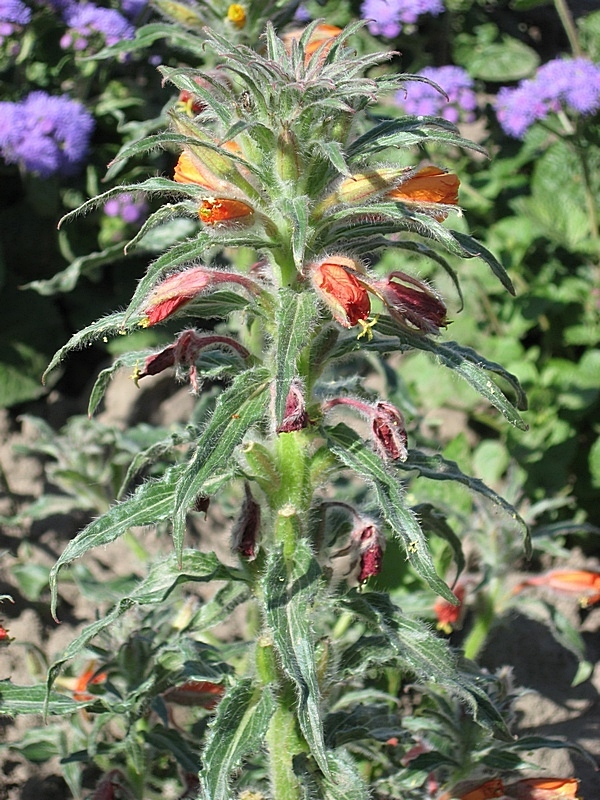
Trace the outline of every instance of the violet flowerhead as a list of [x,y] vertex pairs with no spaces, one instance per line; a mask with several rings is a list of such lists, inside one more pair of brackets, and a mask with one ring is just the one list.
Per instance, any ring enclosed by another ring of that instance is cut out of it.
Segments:
[[534,78],[521,81],[515,88],[502,87],[496,96],[496,114],[502,128],[509,136],[522,139],[533,124],[564,108],[568,111],[585,115],[594,113],[600,109],[600,64],[596,64],[585,58],[571,59],[555,59],[543,65]]
[[21,31],[23,26],[27,25],[31,19],[31,10],[20,0],[0,0],[0,46],[4,43],[5,38],[9,37]]
[[65,49],[72,47],[77,51],[87,50],[90,41],[96,41],[100,38],[102,44],[113,45],[125,39],[133,39],[135,32],[133,25],[121,14],[117,10],[99,7],[90,2],[81,4],[74,4],[66,9],[64,16],[65,21],[69,29],[61,39],[61,47]]
[[438,15],[444,11],[444,6],[442,0],[364,0],[361,6],[361,17],[369,21],[367,26],[370,33],[375,36],[379,35],[389,38],[395,38],[401,32],[403,24],[413,24],[417,22],[419,17],[426,14]]
[[470,122],[474,120],[477,101],[473,81],[464,68],[449,65],[438,68],[426,67],[417,74],[434,82],[446,93],[447,97],[429,84],[415,81],[408,82],[405,87],[396,94],[396,103],[404,109],[405,113],[418,116],[439,116],[453,123],[461,121]]
[[6,163],[17,163],[26,171],[46,179],[55,173],[67,177],[77,172],[83,164],[87,155],[91,136],[94,128],[94,119],[82,104],[65,96],[53,97],[42,91],[34,91],[19,103],[2,103],[0,109],[0,148]]
[[126,224],[135,224],[139,225],[147,216],[148,212],[148,203],[142,198],[137,198],[130,193],[124,193],[107,201],[104,207],[104,211],[107,216],[114,217],[120,217]]

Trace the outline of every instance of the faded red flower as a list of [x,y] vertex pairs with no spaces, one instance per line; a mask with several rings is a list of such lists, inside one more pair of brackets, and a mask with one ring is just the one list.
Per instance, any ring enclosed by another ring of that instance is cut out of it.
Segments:
[[145,377],[157,374],[173,366],[177,368],[184,367],[189,368],[189,379],[194,391],[199,392],[198,376],[196,366],[196,362],[202,350],[215,345],[222,345],[232,349],[239,353],[243,358],[247,358],[249,354],[248,350],[231,337],[218,335],[200,335],[195,330],[191,329],[182,332],[174,343],[160,351],[149,356],[145,359],[143,368],[135,371],[133,377],[136,382]]
[[307,427],[309,421],[304,396],[300,382],[296,379],[291,381],[290,388],[286,400],[284,415],[280,425],[277,428],[277,434],[286,433],[301,430]]
[[517,782],[508,786],[506,790],[510,797],[516,800],[578,800],[578,791],[579,781],[574,778],[568,778],[564,779],[556,778],[529,778]]
[[396,460],[405,461],[408,456],[407,445],[407,436],[403,417],[396,407],[385,401],[379,401],[376,405],[372,420],[372,430],[378,449],[383,456]]
[[351,327],[368,318],[370,311],[370,299],[367,290],[358,278],[361,273],[359,266],[356,262],[343,256],[329,256],[312,268],[311,277],[315,288],[319,296],[325,301],[336,321],[347,328]]
[[437,619],[437,628],[447,634],[450,634],[460,624],[464,611],[464,600],[466,593],[466,587],[459,583],[454,588],[453,593],[459,602],[456,606],[441,597],[436,600],[433,609]]
[[[456,175],[435,166],[426,166],[419,170],[400,185],[386,194],[388,199],[405,203],[428,207],[437,204],[457,205],[458,201],[458,192],[460,181]],[[440,212],[434,216],[439,221],[443,221],[447,216],[447,212]]]
[[254,214],[254,209],[246,203],[240,200],[224,198],[206,198],[201,204],[198,214],[201,221],[205,224],[213,226],[230,223],[249,222]]
[[221,684],[205,681],[190,680],[171,688],[164,692],[163,696],[166,701],[179,705],[188,706],[200,706],[210,710],[215,707],[225,691],[225,687]]
[[359,550],[360,560],[360,568],[358,578],[359,585],[365,583],[369,578],[377,576],[381,571],[385,546],[385,539],[376,525],[367,523],[364,527],[355,529],[351,535],[351,539],[357,541]]
[[245,496],[239,516],[232,531],[231,538],[231,548],[232,552],[237,553],[247,560],[254,560],[257,556],[261,524],[261,508],[252,495],[248,483],[245,483]]
[[385,280],[372,282],[372,287],[382,299],[394,319],[404,326],[411,326],[425,333],[438,334],[440,328],[447,325],[446,306],[438,295],[423,282],[400,271],[394,271],[388,275]]
[[514,592],[516,593],[529,586],[545,586],[562,593],[578,595],[579,601],[584,607],[600,601],[600,572],[589,570],[555,569],[541,575],[530,577],[515,587]]

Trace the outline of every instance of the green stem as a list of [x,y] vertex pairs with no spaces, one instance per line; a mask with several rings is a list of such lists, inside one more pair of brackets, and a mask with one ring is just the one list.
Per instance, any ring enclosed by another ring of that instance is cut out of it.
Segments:
[[267,746],[269,751],[269,757],[271,788],[271,796],[280,800],[300,800],[303,794],[300,784],[293,768],[293,756],[307,750],[306,744],[298,734],[295,715],[292,710],[296,701],[292,690],[288,688],[282,690],[279,697],[279,704],[271,720],[266,737]]
[[568,6],[566,0],[554,0],[554,4],[559,17],[568,37],[572,52],[575,57],[581,57],[583,53],[578,37],[577,30]]

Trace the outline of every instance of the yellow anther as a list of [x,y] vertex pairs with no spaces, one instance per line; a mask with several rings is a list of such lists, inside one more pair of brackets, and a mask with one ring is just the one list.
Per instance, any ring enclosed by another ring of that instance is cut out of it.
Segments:
[[378,320],[379,316],[377,314],[372,321],[368,321],[360,319],[356,322],[362,329],[356,338],[360,339],[366,336],[367,341],[371,341],[373,337],[373,333],[372,329],[376,324]]

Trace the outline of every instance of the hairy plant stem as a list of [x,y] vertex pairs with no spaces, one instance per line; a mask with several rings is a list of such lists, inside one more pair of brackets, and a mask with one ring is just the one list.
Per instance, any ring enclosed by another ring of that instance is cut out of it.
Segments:
[[301,752],[308,752],[308,747],[298,732],[295,714],[292,710],[296,701],[292,687],[286,684],[280,690],[278,700],[278,706],[272,717],[266,737],[269,754],[271,789],[272,796],[278,800],[300,800],[303,794],[301,787],[293,767],[293,757]]

